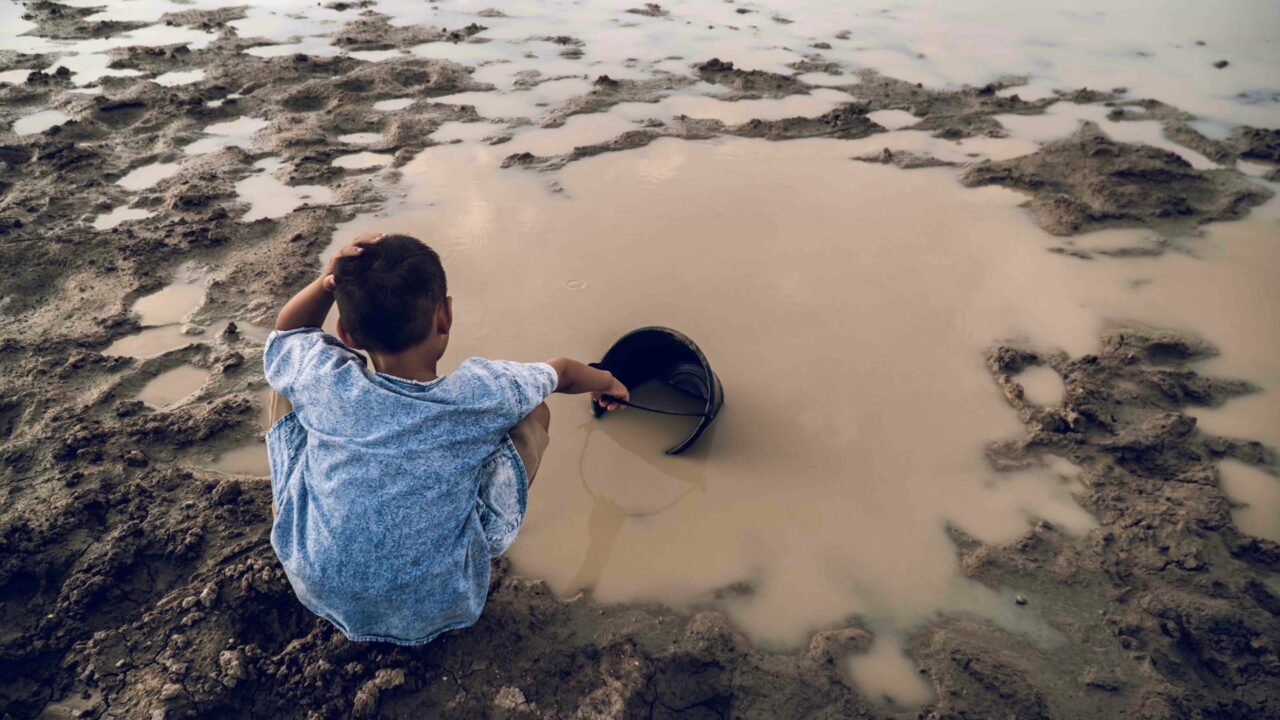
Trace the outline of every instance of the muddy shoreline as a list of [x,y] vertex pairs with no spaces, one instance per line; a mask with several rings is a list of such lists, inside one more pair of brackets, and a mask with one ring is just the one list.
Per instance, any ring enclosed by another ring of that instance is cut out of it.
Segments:
[[[395,191],[396,174],[334,167],[339,156],[366,151],[390,155],[396,169],[429,145],[441,124],[458,121],[492,126],[494,143],[529,118],[485,119],[473,107],[434,102],[452,93],[493,90],[465,63],[406,55],[374,62],[299,54],[257,58],[228,24],[242,9],[169,14],[163,22],[217,34],[207,46],[122,47],[111,51],[112,67],[140,74],[104,77],[92,93],[78,93],[69,72],[35,72],[23,84],[0,84],[0,127],[47,108],[62,111],[70,120],[30,134],[0,133],[0,336],[0,717],[480,716],[603,717],[1257,718],[1280,715],[1280,587],[1280,545],[1239,531],[1213,462],[1230,457],[1280,478],[1277,450],[1245,438],[1219,438],[1200,431],[1187,408],[1220,405],[1257,389],[1236,379],[1205,377],[1194,364],[1215,352],[1205,341],[1168,330],[1118,326],[1099,338],[1097,353],[1074,358],[993,339],[987,367],[1027,429],[1021,438],[995,438],[987,453],[995,469],[1020,469],[1056,456],[1078,467],[1098,529],[1078,538],[1040,521],[1018,542],[991,547],[953,529],[957,560],[966,576],[1019,596],[1068,638],[1068,647],[1048,650],[974,617],[945,616],[915,631],[909,650],[937,697],[918,711],[860,695],[851,683],[844,657],[870,649],[875,635],[859,617],[819,633],[802,652],[778,653],[757,649],[715,609],[685,615],[657,605],[599,605],[585,595],[565,602],[497,562],[489,604],[479,624],[418,649],[352,644],[296,603],[268,543],[270,491],[262,480],[199,469],[198,458],[242,444],[261,432],[260,342],[227,322],[264,326],[294,289],[309,280],[337,225],[380,207]],[[1167,138],[1230,166],[1244,159],[1280,173],[1280,130],[1241,127],[1225,142],[1202,137],[1172,108],[1115,90],[1064,89],[1048,99],[1023,101],[1017,76],[961,90],[934,89],[867,71],[844,70],[853,101],[821,115],[734,123],[687,117],[646,122],[611,140],[556,155],[511,154],[506,172],[548,171],[603,152],[624,152],[668,136],[694,142],[729,135],[783,142],[797,137],[864,138],[886,131],[867,114],[899,109],[937,139],[1003,137],[998,115],[1042,113],[1057,102],[1102,103],[1120,123],[1159,113]],[[1051,234],[1070,235],[1099,227],[1146,227],[1164,236],[1187,236],[1202,222],[1243,217],[1271,193],[1233,168],[1200,171],[1164,150],[1111,141],[1097,125],[1025,157],[957,168],[958,183],[1005,185],[1029,193],[1028,210]],[[640,81],[587,76],[593,88],[550,110],[543,128],[627,103],[652,103],[701,81],[719,87],[729,102],[810,93],[800,74],[827,67],[819,51],[792,75],[736,69],[729,58],[686,58],[687,73]],[[132,302],[164,286],[183,262],[210,267],[209,286],[188,345],[143,359],[106,355],[106,347],[141,328]],[[334,34],[341,47],[370,51],[485,40],[483,20],[463,28],[395,27],[372,12]],[[288,163],[282,184],[326,186],[333,198],[249,222],[235,184],[262,172],[253,164],[271,157]],[[41,36],[106,38],[142,25],[86,21],[87,12],[50,1],[25,6]],[[156,411],[131,398],[148,380],[185,362],[209,373],[193,400]],[[1050,367],[1064,379],[1067,399],[1055,409],[1029,403],[1015,375],[1033,364]],[[132,193],[116,183],[129,172],[158,163],[182,163],[179,171]],[[153,215],[100,232],[94,217],[127,204]],[[951,163],[887,150],[865,159],[910,168]],[[0,70],[53,65],[54,58],[4,51]],[[205,128],[249,118],[261,127],[231,142]],[[197,68],[205,75],[191,84],[159,86],[150,77]],[[212,137],[228,144],[196,156],[186,148]],[[627,14],[660,19],[666,10],[650,4]],[[408,98],[396,110],[372,110],[373,103]],[[372,143],[340,139],[376,132]],[[569,51],[584,41],[552,38]]]

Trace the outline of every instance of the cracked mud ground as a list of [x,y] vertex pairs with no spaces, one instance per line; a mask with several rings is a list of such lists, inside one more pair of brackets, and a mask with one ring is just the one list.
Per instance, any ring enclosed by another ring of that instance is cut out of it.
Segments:
[[[659,606],[599,605],[584,597],[565,602],[498,563],[486,612],[478,625],[417,649],[351,643],[297,604],[268,544],[270,493],[265,483],[190,468],[191,457],[240,444],[260,431],[260,347],[218,318],[263,324],[290,292],[308,279],[336,224],[380,205],[395,178],[333,168],[332,158],[360,149],[391,153],[396,167],[432,143],[429,134],[446,121],[484,122],[471,107],[432,103],[432,97],[485,88],[461,63],[408,57],[367,64],[347,57],[252,57],[225,24],[239,15],[234,10],[181,12],[168,21],[222,33],[210,46],[113,49],[114,65],[143,75],[104,78],[97,93],[77,94],[65,72],[37,73],[22,85],[0,85],[0,118],[7,123],[38,107],[57,107],[73,119],[37,134],[0,136],[0,298],[0,454],[0,717],[604,717],[1259,718],[1280,716],[1280,596],[1267,579],[1280,571],[1280,546],[1236,529],[1214,462],[1229,457],[1280,476],[1274,448],[1200,432],[1186,407],[1220,405],[1255,389],[1234,379],[1203,377],[1194,364],[1215,351],[1197,338],[1151,328],[1116,327],[1100,338],[1097,353],[1077,358],[998,343],[987,358],[990,372],[1027,428],[1024,437],[994,440],[988,454],[997,469],[1018,469],[1057,456],[1082,469],[1083,503],[1101,527],[1077,538],[1041,521],[1016,543],[992,547],[952,530],[963,573],[994,588],[1016,586],[1069,643],[1050,651],[972,617],[946,616],[916,630],[909,650],[937,697],[920,711],[896,712],[852,689],[843,659],[870,648],[874,635],[859,619],[815,635],[807,651],[780,654],[758,650],[713,609],[685,616]],[[961,176],[966,184],[1000,183],[1031,192],[1030,209],[1048,230],[1069,234],[1100,224],[1143,225],[1168,233],[1212,219],[1241,216],[1266,195],[1233,170],[1197,171],[1158,151],[1111,142],[1095,127],[1024,158],[972,166]],[[1077,91],[1033,103],[996,94],[1020,79],[960,90],[935,90],[864,72],[848,87],[860,99],[819,116],[729,124],[680,117],[557,157],[513,156],[508,165],[553,168],[593,154],[637,148],[658,137],[859,138],[885,130],[865,116],[876,110],[906,110],[937,137],[1001,136],[997,114],[1038,113],[1059,101],[1110,103],[1123,122],[1133,105],[1118,94]],[[103,354],[110,342],[139,328],[129,304],[165,284],[179,263],[203,261],[219,268],[195,321],[211,327],[184,347],[141,361]],[[664,79],[640,82],[605,79],[548,114],[547,127],[624,102],[651,102],[699,80],[725,88],[734,100],[808,93],[799,77],[739,69],[713,58]],[[144,164],[177,161],[208,125],[249,117],[266,121],[253,148],[228,147],[184,161],[180,171],[135,196],[154,216],[101,233],[89,221],[126,198],[116,180]],[[327,185],[335,200],[247,224],[233,186],[267,155],[289,162],[285,183]],[[374,15],[339,32],[341,45],[368,50],[465,39],[484,29],[392,28]],[[171,410],[152,410],[129,398],[150,378],[185,362],[209,371],[210,378],[191,401]],[[129,29],[49,1],[27,6],[49,37],[96,37]],[[1030,365],[1047,365],[1062,377],[1068,393],[1062,406],[1042,409],[1026,400],[1014,376]],[[1219,157],[1277,164],[1276,130],[1244,128],[1214,148]],[[147,76],[192,67],[207,71],[196,84],[162,88]],[[372,102],[408,96],[408,108],[375,113]],[[338,136],[380,132],[377,144],[354,146]],[[34,58],[0,54],[0,69],[29,66]],[[1202,144],[1171,119],[1169,137]],[[913,156],[905,167],[935,164]]]

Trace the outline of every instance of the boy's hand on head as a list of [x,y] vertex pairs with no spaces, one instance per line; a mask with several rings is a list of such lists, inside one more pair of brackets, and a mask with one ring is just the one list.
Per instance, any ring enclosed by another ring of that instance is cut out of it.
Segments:
[[357,255],[363,252],[364,247],[378,242],[388,236],[384,233],[374,232],[368,232],[357,236],[333,254],[330,258],[322,278],[322,284],[325,290],[331,292],[336,288],[335,269],[339,258]]
[[593,400],[608,411],[612,411],[620,409],[625,406],[619,400],[624,402],[629,400],[629,389],[614,377],[612,377],[612,384],[609,389],[603,392],[593,392],[592,395]]

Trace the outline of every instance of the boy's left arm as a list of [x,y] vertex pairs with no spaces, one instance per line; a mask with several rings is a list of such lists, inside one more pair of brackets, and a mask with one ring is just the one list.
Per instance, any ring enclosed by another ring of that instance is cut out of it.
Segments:
[[346,256],[356,255],[363,251],[363,246],[374,243],[385,236],[381,233],[365,233],[355,238],[349,243],[334,253],[321,276],[294,295],[281,310],[276,318],[275,329],[279,331],[293,330],[298,328],[322,326],[334,302],[333,292],[335,287],[334,270],[338,258]]

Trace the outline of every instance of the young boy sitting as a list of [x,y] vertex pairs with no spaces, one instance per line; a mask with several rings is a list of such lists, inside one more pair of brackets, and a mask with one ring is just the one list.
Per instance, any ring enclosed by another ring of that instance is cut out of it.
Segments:
[[[453,318],[443,267],[435,251],[408,236],[365,234],[336,253],[322,276],[300,291],[281,309],[264,351],[265,376],[273,389],[273,424],[267,435],[275,518],[270,540],[300,601],[353,640],[422,645],[443,632],[472,625],[480,615],[487,596],[491,559],[503,553],[514,540],[525,513],[527,491],[548,441],[550,413],[543,401],[551,392],[588,393],[612,411],[629,393],[611,374],[565,358],[530,364],[471,358],[446,377],[437,374],[437,365],[448,344]],[[320,330],[335,299],[338,306],[337,339]]]

